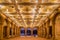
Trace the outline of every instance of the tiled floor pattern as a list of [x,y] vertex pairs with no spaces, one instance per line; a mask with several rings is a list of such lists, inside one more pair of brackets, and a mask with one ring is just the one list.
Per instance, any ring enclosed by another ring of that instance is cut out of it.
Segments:
[[18,37],[14,38],[6,39],[7,40],[46,40],[48,39],[37,37]]

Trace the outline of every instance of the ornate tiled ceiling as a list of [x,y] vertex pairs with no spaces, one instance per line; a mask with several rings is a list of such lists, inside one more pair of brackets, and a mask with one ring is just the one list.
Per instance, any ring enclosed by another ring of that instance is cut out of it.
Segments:
[[0,0],[0,10],[2,13],[3,14],[4,14],[9,17],[12,21],[18,25],[18,26],[29,27],[39,26],[44,19],[45,21],[46,17],[47,17],[51,14],[53,10],[59,6],[60,1],[58,0]]

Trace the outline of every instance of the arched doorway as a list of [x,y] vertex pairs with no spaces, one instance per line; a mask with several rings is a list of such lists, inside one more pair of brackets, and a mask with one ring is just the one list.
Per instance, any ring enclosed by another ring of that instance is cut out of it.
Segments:
[[52,37],[52,26],[49,26],[49,36]]
[[7,38],[7,31],[8,27],[7,24],[7,20],[5,18],[3,26],[3,38]]
[[55,18],[55,38],[58,40],[60,40],[60,13],[56,13],[58,14]]
[[25,36],[25,28],[21,28],[20,33],[21,36]]
[[37,28],[33,28],[33,35],[36,36],[37,36]]
[[31,28],[27,28],[27,35],[30,36],[31,34]]

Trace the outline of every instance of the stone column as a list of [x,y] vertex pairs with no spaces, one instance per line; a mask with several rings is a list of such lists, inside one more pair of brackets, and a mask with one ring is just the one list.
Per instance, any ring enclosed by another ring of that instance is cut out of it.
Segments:
[[16,25],[14,25],[13,30],[13,34],[15,38],[16,35]]
[[17,35],[20,36],[21,36],[21,31],[20,33],[21,28],[19,26],[17,29]]
[[46,38],[49,38],[49,27],[50,21],[47,21],[46,24],[47,31],[47,35]]
[[25,28],[25,36],[27,36],[27,28]]
[[11,37],[10,36],[10,24],[11,26],[10,21],[7,20],[7,38]]
[[42,26],[40,26],[40,37],[42,37]]
[[31,36],[33,36],[33,28],[31,28]]
[[14,37],[14,25],[15,24],[11,23],[11,28],[12,26],[11,32],[12,30],[11,34],[12,32],[12,37]]
[[13,32],[14,38],[16,34],[15,33],[15,29],[16,25],[14,23]]
[[44,25],[44,30],[43,28],[44,32],[44,37],[46,38],[47,33],[46,24],[45,22]]
[[17,32],[18,36],[20,36],[20,27],[18,27]]
[[0,40],[4,39],[3,38],[3,29],[4,19],[0,14]]
[[40,28],[39,26],[37,32],[38,30],[38,37],[40,37]]
[[43,37],[44,33],[44,29],[43,31],[44,28],[42,24],[41,31],[41,37]]
[[3,39],[3,25],[4,24],[0,23],[0,40]]
[[16,30],[16,36],[19,36],[21,35],[18,35],[18,31],[19,27],[17,25]]
[[42,29],[43,34],[42,32],[43,35],[42,35],[44,39],[45,34],[45,30],[44,27],[45,27],[43,23],[43,29],[42,27],[43,31]]
[[51,19],[52,31],[52,40],[55,40],[55,24],[53,19],[55,18],[53,18]]
[[17,33],[16,31],[17,27],[18,26],[15,26],[15,36],[17,36],[16,32]]

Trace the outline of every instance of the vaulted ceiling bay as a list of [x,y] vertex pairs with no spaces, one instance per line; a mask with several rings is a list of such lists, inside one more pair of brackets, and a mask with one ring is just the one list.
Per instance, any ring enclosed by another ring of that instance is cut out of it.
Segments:
[[43,22],[44,21],[48,18],[51,13],[59,6],[59,2],[60,2],[59,0],[0,0],[0,10],[1,14],[3,14],[9,18],[9,19],[15,23],[16,23],[17,26],[29,27],[33,27],[41,25]]

